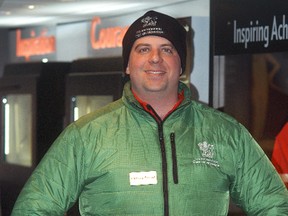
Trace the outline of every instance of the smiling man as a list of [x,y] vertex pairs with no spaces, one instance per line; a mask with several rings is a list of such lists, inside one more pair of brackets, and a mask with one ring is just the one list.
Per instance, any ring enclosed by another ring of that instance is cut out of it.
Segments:
[[179,79],[186,66],[186,32],[183,26],[175,19],[167,15],[158,13],[154,11],[150,11],[135,21],[128,30],[123,40],[123,49],[124,69],[131,80],[131,89],[135,97],[139,100],[147,102],[151,108],[152,106],[160,119],[163,119],[183,98],[178,92]]
[[187,86],[180,81],[180,76],[186,65],[186,31],[176,19],[161,13],[149,11],[134,22],[127,31],[123,41],[123,63],[125,74],[131,78],[125,85],[122,98],[81,118],[67,127],[54,143],[32,175],[17,200],[12,215],[63,215],[79,198],[79,210],[82,215],[135,215],[156,216],[227,215],[230,198],[249,215],[288,215],[288,193],[283,183],[267,157],[245,128],[229,116],[191,100],[191,93]]

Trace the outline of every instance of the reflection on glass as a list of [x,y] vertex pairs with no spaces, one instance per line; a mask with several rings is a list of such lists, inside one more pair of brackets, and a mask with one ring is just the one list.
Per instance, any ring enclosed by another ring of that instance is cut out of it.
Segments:
[[74,121],[78,119],[80,117],[103,106],[104,106],[113,101],[113,97],[112,95],[96,96],[97,95],[89,96],[80,95],[72,97],[72,106],[73,112],[72,121]]
[[3,116],[4,122],[3,134],[5,161],[12,164],[17,164],[25,166],[32,166],[32,96],[28,94],[12,94],[2,97]]

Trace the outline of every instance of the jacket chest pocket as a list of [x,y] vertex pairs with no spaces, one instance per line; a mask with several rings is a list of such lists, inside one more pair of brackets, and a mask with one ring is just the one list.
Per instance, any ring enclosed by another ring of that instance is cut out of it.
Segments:
[[192,160],[190,163],[185,163],[179,164],[179,184],[186,184],[195,189],[208,192],[210,191],[214,191],[225,192],[229,190],[229,186],[230,184],[228,176],[221,172],[220,168],[214,164],[200,163],[196,162],[194,164]]

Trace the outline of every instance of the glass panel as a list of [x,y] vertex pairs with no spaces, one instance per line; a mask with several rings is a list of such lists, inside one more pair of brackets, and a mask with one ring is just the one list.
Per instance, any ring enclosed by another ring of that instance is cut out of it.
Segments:
[[72,120],[74,121],[78,119],[80,117],[103,106],[104,106],[113,101],[113,95],[95,96],[96,95],[90,96],[79,95],[77,96],[72,97],[72,107],[73,111],[72,116]]
[[26,94],[10,94],[2,98],[2,106],[4,123],[3,134],[5,161],[12,164],[17,164],[25,166],[32,166],[32,95]]

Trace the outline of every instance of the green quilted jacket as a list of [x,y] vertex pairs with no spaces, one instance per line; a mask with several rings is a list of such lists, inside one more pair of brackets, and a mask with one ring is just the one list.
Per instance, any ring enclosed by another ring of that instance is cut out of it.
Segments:
[[14,207],[12,215],[47,215],[51,216],[62,215],[79,199],[79,208],[82,215],[96,215],[181,216],[196,215],[219,216],[228,214],[229,200],[231,199],[249,215],[264,215],[279,216],[288,214],[288,192],[275,170],[262,150],[243,126],[227,115],[196,102],[190,100],[190,90],[183,84],[179,83],[179,91],[184,90],[185,98],[179,107],[161,122],[157,122],[150,114],[146,112],[136,100],[130,90],[130,82],[125,85],[122,98],[115,102],[83,117],[66,128],[56,140],[33,173],[23,189]]

